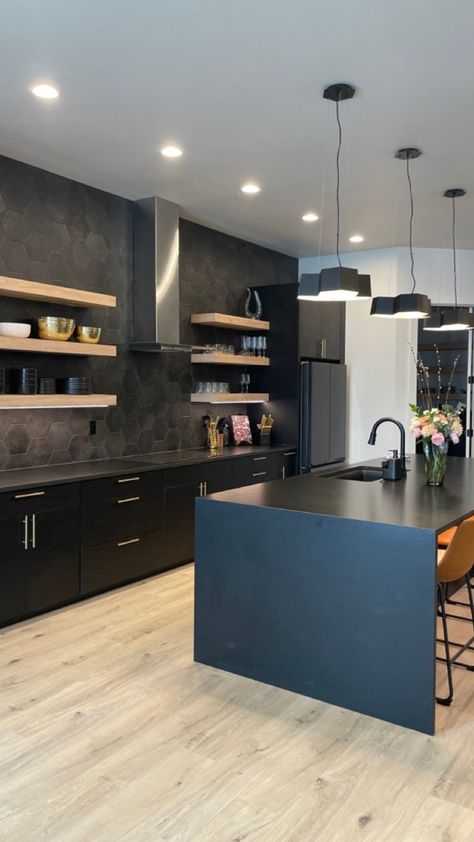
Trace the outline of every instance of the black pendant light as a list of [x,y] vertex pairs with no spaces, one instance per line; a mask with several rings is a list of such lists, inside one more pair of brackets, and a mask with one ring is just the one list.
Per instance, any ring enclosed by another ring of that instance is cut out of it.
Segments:
[[[406,161],[406,168],[410,199],[409,244],[411,267],[411,276],[413,283],[411,293],[406,293],[393,297],[377,297],[373,299],[371,311],[371,315],[405,319],[424,319],[429,317],[431,313],[431,303],[429,297],[416,291],[416,281],[414,272],[413,237],[413,223],[414,207],[412,183],[410,173],[410,161],[417,158],[422,154],[418,148],[402,148],[395,154],[396,158]],[[390,308],[389,301],[393,301],[392,312],[388,312]]]
[[[347,301],[356,300],[362,292],[366,293],[362,297],[370,297],[370,276],[360,276],[356,269],[342,266],[340,255],[340,158],[342,143],[342,130],[339,112],[340,102],[353,98],[356,89],[351,85],[346,83],[339,83],[328,86],[324,91],[323,97],[334,102],[336,106],[336,117],[338,129],[338,146],[336,158],[336,214],[337,218],[336,233],[336,254],[338,266],[322,269],[318,275],[303,275],[300,280],[298,298],[304,300],[333,301]],[[360,277],[364,277],[363,290],[359,281]]]
[[458,307],[457,288],[456,243],[455,234],[456,221],[455,208],[455,199],[465,195],[465,191],[460,188],[452,188],[444,192],[443,196],[452,199],[452,237],[453,259],[454,306],[454,308],[449,311],[440,312],[432,315],[423,326],[424,330],[437,331],[458,331],[470,329],[474,327],[474,317],[467,309]]

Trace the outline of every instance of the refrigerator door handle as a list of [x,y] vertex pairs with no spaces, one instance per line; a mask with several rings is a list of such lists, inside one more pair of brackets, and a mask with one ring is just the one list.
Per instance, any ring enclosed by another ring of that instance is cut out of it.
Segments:
[[309,423],[310,415],[310,403],[311,399],[310,388],[310,362],[302,362],[300,366],[300,452],[301,456],[300,471],[302,473],[311,471],[310,444],[310,427]]

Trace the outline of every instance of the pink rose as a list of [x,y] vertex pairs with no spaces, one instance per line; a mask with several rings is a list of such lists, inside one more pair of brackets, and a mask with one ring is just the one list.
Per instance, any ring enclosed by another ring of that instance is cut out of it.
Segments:
[[443,444],[445,440],[444,436],[441,432],[437,432],[431,436],[431,441],[433,445],[439,446]]
[[415,437],[418,438],[422,435],[422,432],[420,427],[414,427],[412,431]]
[[453,432],[450,437],[454,445],[458,444],[460,440],[459,436],[457,433]]

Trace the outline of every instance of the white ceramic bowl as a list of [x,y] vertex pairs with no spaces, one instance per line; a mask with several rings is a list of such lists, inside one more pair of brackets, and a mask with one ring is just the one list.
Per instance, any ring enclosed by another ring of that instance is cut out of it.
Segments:
[[20,337],[25,338],[29,337],[31,332],[31,325],[26,324],[22,323],[18,323],[0,322],[0,336],[16,337]]

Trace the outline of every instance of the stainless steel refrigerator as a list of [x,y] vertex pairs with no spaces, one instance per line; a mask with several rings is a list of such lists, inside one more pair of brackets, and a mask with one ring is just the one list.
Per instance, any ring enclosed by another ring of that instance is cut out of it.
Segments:
[[300,365],[300,388],[299,439],[300,471],[304,473],[319,466],[344,461],[346,453],[346,366],[338,363],[303,361]]

